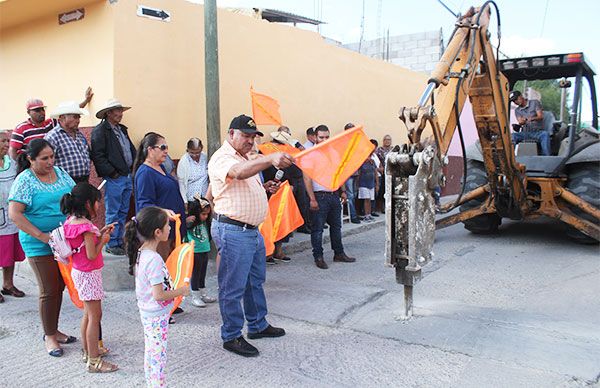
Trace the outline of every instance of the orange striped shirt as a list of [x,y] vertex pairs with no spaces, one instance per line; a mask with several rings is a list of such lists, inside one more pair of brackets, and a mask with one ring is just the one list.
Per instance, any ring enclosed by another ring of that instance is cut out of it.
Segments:
[[232,166],[248,160],[240,154],[232,147],[228,141],[225,141],[221,147],[212,155],[208,164],[208,172],[211,184],[214,201],[214,209],[215,213],[226,216],[235,220],[252,225],[257,226],[263,222],[266,216],[268,205],[267,197],[258,174],[248,178],[240,180],[231,178],[227,176]]

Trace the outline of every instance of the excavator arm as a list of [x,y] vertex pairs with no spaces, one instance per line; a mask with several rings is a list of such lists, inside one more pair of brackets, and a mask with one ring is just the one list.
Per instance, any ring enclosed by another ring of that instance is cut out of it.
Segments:
[[479,197],[486,198],[479,207],[437,221],[438,228],[486,214],[494,214],[518,219],[527,207],[527,197],[524,185],[525,167],[516,162],[509,129],[508,94],[508,81],[499,71],[488,31],[493,3],[489,1],[479,8],[472,8],[458,20],[448,45],[416,107],[402,107],[398,115],[407,127],[409,142],[390,151],[386,159],[386,263],[396,268],[396,280],[405,286],[405,315],[408,319],[412,314],[412,287],[421,277],[421,268],[431,260],[436,226],[434,192],[446,184],[442,169],[448,162],[447,154],[456,129],[464,147],[459,117],[468,96],[470,100],[483,154],[488,183],[467,193],[461,193],[456,201],[442,207],[441,212],[447,212],[465,202]]

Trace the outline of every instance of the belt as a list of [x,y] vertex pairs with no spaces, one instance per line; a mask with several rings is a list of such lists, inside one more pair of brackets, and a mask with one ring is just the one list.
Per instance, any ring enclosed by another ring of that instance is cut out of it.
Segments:
[[212,218],[215,220],[219,222],[225,223],[242,227],[246,229],[255,229],[258,227],[257,226],[245,223],[235,220],[223,215],[215,214],[216,215]]
[[328,191],[314,191],[314,194],[334,194],[334,192]]

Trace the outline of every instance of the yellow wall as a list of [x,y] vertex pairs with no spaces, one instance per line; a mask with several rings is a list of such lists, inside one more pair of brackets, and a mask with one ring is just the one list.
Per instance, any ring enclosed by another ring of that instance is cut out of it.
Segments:
[[[84,98],[84,90],[91,85],[97,95],[113,95],[113,82],[112,78],[114,30],[112,26],[112,10],[105,6],[106,1],[99,0],[85,5],[85,17],[79,21],[58,25],[57,12],[47,13],[40,18],[15,26],[0,29],[0,128],[11,128],[27,118],[25,103],[31,97],[41,97],[48,107],[48,116],[61,101],[74,100],[81,102]],[[97,119],[89,117],[83,117],[80,126],[96,125]],[[79,6],[73,7],[70,0],[60,12],[69,11]],[[87,109],[94,110],[98,106],[99,100],[95,99]],[[14,4],[14,0],[2,4]]]
[[[166,135],[173,157],[178,158],[183,153],[187,139],[194,135],[206,141],[204,83],[204,36],[203,7],[183,0],[144,0],[143,5],[169,10],[172,14],[171,23],[136,16],[137,0],[120,0],[114,4],[103,1],[86,7],[85,20],[57,27],[55,14],[34,33],[23,27],[13,28],[3,33],[0,46],[3,67],[0,77],[3,86],[0,92],[0,127],[13,126],[24,117],[23,101],[32,94],[46,99],[51,107],[64,98],[78,98],[89,83],[96,91],[91,110],[93,114],[109,98],[115,96],[134,108],[125,113],[124,124],[129,125],[135,142],[147,131],[153,130]],[[397,117],[399,107],[414,105],[425,84],[426,76],[328,44],[316,33],[219,10],[219,37],[221,124],[224,134],[232,117],[242,113],[251,114],[249,89],[252,84],[256,91],[272,96],[280,101],[282,118],[299,140],[303,141],[306,127],[324,123],[336,134],[346,122],[363,123],[369,136],[380,140],[385,133],[391,133],[395,142],[404,142],[406,133]],[[49,67],[42,67],[43,76],[37,76],[36,65],[30,62],[23,68],[18,61],[39,35],[44,37]],[[19,68],[21,81],[5,74],[4,68],[12,72]],[[266,125],[262,130],[269,132],[276,129]]]

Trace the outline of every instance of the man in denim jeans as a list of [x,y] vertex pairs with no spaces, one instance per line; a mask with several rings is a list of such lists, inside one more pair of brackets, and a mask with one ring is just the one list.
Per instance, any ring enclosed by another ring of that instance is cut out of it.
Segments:
[[264,135],[257,129],[252,117],[241,115],[232,120],[225,142],[212,156],[207,167],[214,200],[214,220],[211,227],[211,233],[221,257],[218,274],[219,294],[219,305],[222,319],[221,334],[224,349],[246,357],[258,356],[259,351],[245,340],[241,331],[246,319],[249,339],[285,336],[285,329],[271,326],[266,320],[267,306],[263,286],[266,276],[266,258],[264,241],[258,229],[258,225],[263,222],[266,216],[268,204],[265,190],[274,193],[279,184],[272,181],[262,182],[258,174],[271,166],[281,170],[292,165],[293,159],[290,155],[279,152],[265,156],[249,157],[249,152],[253,149],[255,137]]
[[[349,208],[350,218],[352,223],[357,224],[361,223],[360,219],[357,214],[356,209],[355,203],[356,195],[356,179],[358,176],[358,170],[352,174],[345,183],[345,187]],[[352,123],[345,124],[344,130],[348,130],[353,128],[356,126]]]
[[[342,244],[341,225],[341,207],[340,196],[343,203],[347,200],[346,190],[342,186],[340,195],[331,191],[304,175],[304,180],[310,201],[311,221],[311,243],[316,266],[321,269],[327,269],[328,265],[324,260],[323,255],[322,238],[325,222],[329,223],[331,245],[334,252],[333,262],[355,262],[355,258],[350,257],[346,255]],[[324,125],[319,125],[315,129],[317,144],[329,139],[330,135],[328,127]]]
[[128,135],[128,128],[121,123],[123,112],[131,108],[121,104],[117,99],[110,99],[105,106],[96,113],[96,117],[102,120],[92,131],[91,140],[91,151],[90,155],[98,175],[106,180],[105,191],[105,224],[116,223],[114,232],[111,236],[106,248],[107,253],[119,256],[124,255],[123,243],[124,225],[129,209],[132,186],[131,169],[137,152]]

